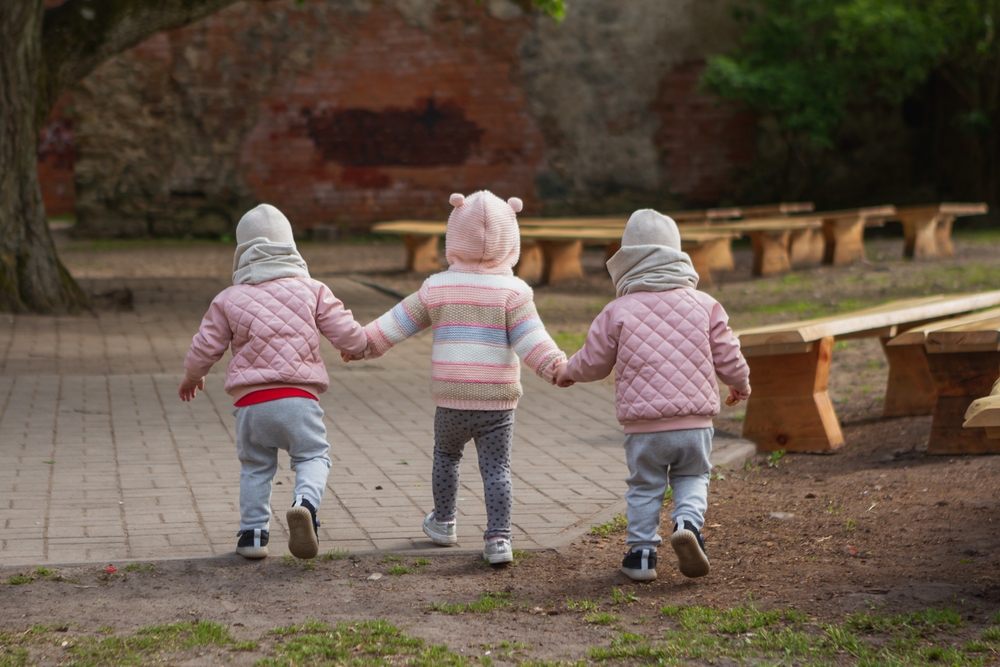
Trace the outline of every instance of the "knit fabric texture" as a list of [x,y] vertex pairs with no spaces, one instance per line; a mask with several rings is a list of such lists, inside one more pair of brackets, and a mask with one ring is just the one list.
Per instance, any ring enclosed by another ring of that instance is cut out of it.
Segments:
[[565,361],[565,356],[546,331],[535,307],[531,288],[518,277],[450,270],[429,277],[419,290],[365,328],[374,356],[381,356],[393,346],[424,329],[433,327],[431,390],[437,406],[459,410],[507,410],[515,408],[522,393],[518,356],[530,368],[551,383],[555,369]]
[[516,215],[524,206],[519,198],[512,198],[505,202],[489,191],[480,191],[466,197],[460,194],[452,194],[450,201],[454,207],[448,221],[446,235],[446,257],[451,269],[467,272],[506,275],[513,275],[513,268],[519,259],[520,243]]

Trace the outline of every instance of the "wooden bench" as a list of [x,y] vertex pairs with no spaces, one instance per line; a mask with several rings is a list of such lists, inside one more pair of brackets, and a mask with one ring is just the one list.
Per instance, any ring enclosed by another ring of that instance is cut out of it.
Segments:
[[[619,244],[624,226],[582,227],[573,225],[542,227],[530,224],[521,226],[521,258],[514,273],[528,282],[548,284],[583,277],[583,271],[580,259],[584,242],[590,241],[605,246]],[[422,221],[394,221],[373,225],[372,232],[401,235],[407,250],[407,270],[421,272],[435,271],[441,268],[438,253],[439,238],[446,234],[446,223]],[[681,230],[682,249],[689,254],[704,284],[712,284],[710,260],[717,253],[716,248],[721,245],[728,247],[735,233],[699,227]]]
[[821,218],[800,217],[793,218],[764,218],[714,224],[707,228],[716,231],[729,231],[747,236],[751,239],[754,255],[752,276],[766,276],[790,271],[792,267],[790,256],[791,235],[796,232],[815,231],[821,230],[823,223]]
[[[781,450],[807,452],[831,452],[842,446],[844,441],[839,422],[827,391],[828,379],[835,340],[868,337],[890,339],[906,329],[940,319],[1000,305],[1000,291],[975,294],[923,297],[892,302],[856,312],[804,321],[772,325],[744,330],[737,333],[751,370],[750,378],[753,390],[746,409],[743,436],[752,441],[763,451]],[[895,393],[908,388],[894,377],[906,371],[906,365],[888,355],[889,379],[886,402],[896,401]]]
[[904,232],[904,256],[913,259],[931,259],[939,257],[951,257],[954,253],[951,237],[952,226],[956,217],[986,214],[989,207],[984,203],[942,203],[937,205],[914,206],[898,208],[895,217],[901,222]]
[[[822,234],[817,230],[808,229],[795,232],[791,235],[789,249],[791,266],[805,266],[823,263],[836,266],[849,264],[864,258],[864,230],[866,226],[879,226],[894,215],[896,210],[892,205],[865,208],[811,213],[804,217],[812,218],[818,217],[823,220]],[[789,216],[793,219],[800,216]]]

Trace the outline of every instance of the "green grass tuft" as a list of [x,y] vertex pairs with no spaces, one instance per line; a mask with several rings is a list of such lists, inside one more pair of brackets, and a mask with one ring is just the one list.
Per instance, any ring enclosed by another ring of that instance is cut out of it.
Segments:
[[432,603],[428,609],[451,615],[466,613],[487,613],[499,609],[510,608],[512,593],[496,591],[492,592],[483,592],[477,601],[463,604],[441,603]]
[[591,534],[605,538],[609,538],[614,534],[624,532],[627,527],[627,517],[623,514],[618,514],[609,521],[603,524],[591,526],[590,530]]

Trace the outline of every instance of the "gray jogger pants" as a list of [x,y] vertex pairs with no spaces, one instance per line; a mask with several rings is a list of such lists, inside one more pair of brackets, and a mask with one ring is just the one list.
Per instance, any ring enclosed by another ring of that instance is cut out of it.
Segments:
[[437,521],[451,521],[457,515],[457,499],[460,476],[460,463],[466,443],[472,438],[475,442],[484,489],[488,525],[483,538],[502,537],[511,539],[512,489],[510,463],[514,423],[514,411],[455,410],[437,407],[434,420],[435,440],[432,483]]
[[[236,418],[237,451],[241,463],[240,498],[241,530],[269,529],[272,483],[277,467],[278,449],[289,452],[292,469],[296,476],[294,496],[302,496],[319,510],[331,464],[322,409],[318,401],[306,398],[292,397],[236,408],[233,412]],[[287,502],[291,507],[294,497]]]
[[626,543],[629,548],[655,548],[662,542],[658,532],[664,496],[668,483],[672,487],[674,508],[671,517],[675,524],[687,520],[700,530],[704,524],[711,467],[710,458],[714,428],[628,434],[624,444],[630,476],[628,480],[629,489],[626,493],[628,525]]

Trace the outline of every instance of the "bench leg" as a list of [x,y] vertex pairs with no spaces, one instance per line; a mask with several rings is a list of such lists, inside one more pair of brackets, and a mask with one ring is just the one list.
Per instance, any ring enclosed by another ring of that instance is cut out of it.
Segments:
[[690,256],[694,269],[699,274],[699,286],[709,286],[713,284],[710,263],[710,247],[703,242],[688,245],[682,242],[682,250]]
[[402,238],[407,250],[407,271],[422,273],[436,271],[441,268],[438,256],[438,249],[439,237],[435,236],[415,235],[403,235]]
[[804,230],[795,230],[791,232],[789,243],[789,260],[792,267],[810,266],[821,264],[824,256],[824,238],[821,229],[806,229]]
[[865,219],[860,217],[856,219],[844,219],[824,220],[823,227],[825,244],[824,259],[825,264],[837,266],[852,263],[864,257],[864,249],[863,238]]
[[555,241],[548,240],[539,242],[542,251],[544,264],[542,280],[545,284],[557,283],[566,280],[578,279],[584,277],[580,257],[582,253],[583,245],[581,240]]
[[938,246],[936,238],[936,230],[938,222],[938,215],[928,218],[913,220],[901,220],[904,232],[904,257],[917,260],[926,259],[932,259],[938,257]]
[[956,216],[948,215],[939,216],[935,232],[937,253],[938,257],[951,257],[955,254],[951,238],[953,222]]
[[514,268],[514,274],[529,284],[539,284],[543,276],[543,269],[544,265],[542,252],[537,242],[522,239],[519,260],[517,264]]
[[887,346],[888,338],[881,338],[882,348],[889,365],[888,383],[883,405],[883,417],[894,417],[933,414],[937,396],[928,364],[928,356],[923,344],[903,346]]
[[757,276],[765,276],[788,272],[792,269],[788,251],[790,230],[780,231],[750,232],[754,255],[752,275]]
[[753,390],[747,405],[744,422],[743,437],[754,442],[760,451],[832,452],[844,444],[841,428],[827,391],[827,387],[834,340],[830,337],[816,342],[808,352],[799,354],[752,356],[747,358]]
[[735,261],[732,253],[731,242],[730,238],[725,238],[706,242],[707,248],[707,262],[710,270],[731,271],[735,269]]
[[605,263],[611,259],[618,251],[621,247],[621,241],[609,242],[605,247]]
[[975,399],[988,395],[1000,373],[1000,352],[932,353],[927,355],[938,398],[936,402],[928,446],[928,454],[988,454],[1000,453],[1000,441],[990,438],[984,429],[976,428],[963,429],[964,416],[969,406]]

